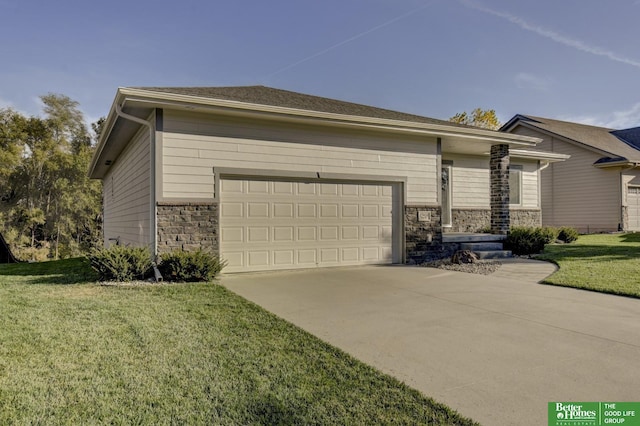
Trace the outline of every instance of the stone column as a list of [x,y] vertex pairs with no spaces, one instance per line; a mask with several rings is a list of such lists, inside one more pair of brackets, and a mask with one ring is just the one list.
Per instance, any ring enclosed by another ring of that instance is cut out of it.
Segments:
[[510,226],[509,196],[510,192],[509,185],[509,147],[505,144],[491,146],[490,165],[490,194],[491,198],[490,202],[491,210],[491,233],[504,235],[508,234]]

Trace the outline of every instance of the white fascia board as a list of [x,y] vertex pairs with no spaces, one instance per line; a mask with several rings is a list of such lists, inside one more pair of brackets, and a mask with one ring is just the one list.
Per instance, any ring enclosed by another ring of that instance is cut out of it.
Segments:
[[548,162],[560,162],[568,160],[571,156],[567,154],[562,154],[543,151],[536,151],[520,149],[510,149],[509,155],[516,158],[527,159],[540,160]]
[[264,113],[277,115],[328,121],[338,124],[350,124],[355,126],[425,134],[441,137],[450,136],[500,144],[527,146],[534,146],[541,142],[540,138],[503,133],[489,130],[435,124],[347,115],[267,105],[185,95],[128,88],[120,88],[118,93],[125,96],[133,102],[147,102],[161,104],[171,104],[185,106],[195,106],[244,111],[248,113]]
[[121,88],[119,88],[117,92],[106,119],[92,159],[88,171],[88,176],[92,177],[95,169],[105,147],[109,136],[115,124],[118,117],[116,111],[116,104],[120,102],[122,97],[120,94]]

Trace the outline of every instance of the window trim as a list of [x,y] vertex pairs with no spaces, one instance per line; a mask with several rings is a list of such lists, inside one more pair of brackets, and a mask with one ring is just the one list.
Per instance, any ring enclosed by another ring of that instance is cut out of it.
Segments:
[[[523,175],[524,169],[523,165],[519,164],[511,164],[509,167],[509,187],[510,191],[509,204],[511,206],[523,206]],[[512,190],[511,171],[515,170],[519,172],[517,175],[519,176],[518,183],[519,189],[518,187],[519,198],[520,198],[518,202],[513,202],[511,196],[513,189]]]

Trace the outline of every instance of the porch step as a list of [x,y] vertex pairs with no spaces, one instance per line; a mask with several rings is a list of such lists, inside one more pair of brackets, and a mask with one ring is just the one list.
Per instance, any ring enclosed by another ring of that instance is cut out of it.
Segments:
[[443,242],[447,243],[488,242],[499,242],[505,240],[506,236],[502,235],[479,233],[444,233],[442,237],[443,238]]
[[464,243],[460,243],[460,250],[470,250],[475,252],[482,251],[499,251],[503,250],[503,242],[472,242],[470,243],[466,242]]
[[510,250],[491,250],[489,251],[474,251],[480,259],[498,259],[511,258],[513,255]]

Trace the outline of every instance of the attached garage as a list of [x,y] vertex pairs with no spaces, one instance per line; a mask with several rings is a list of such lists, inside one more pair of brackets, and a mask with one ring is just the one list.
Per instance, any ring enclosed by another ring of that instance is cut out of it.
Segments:
[[232,272],[393,263],[401,260],[400,230],[397,225],[394,232],[394,195],[399,203],[400,183],[376,183],[298,179],[294,180],[247,178],[223,178],[220,182],[220,254],[228,263],[226,271]]

